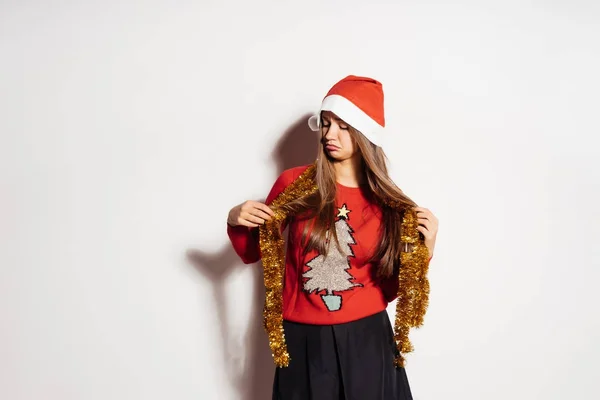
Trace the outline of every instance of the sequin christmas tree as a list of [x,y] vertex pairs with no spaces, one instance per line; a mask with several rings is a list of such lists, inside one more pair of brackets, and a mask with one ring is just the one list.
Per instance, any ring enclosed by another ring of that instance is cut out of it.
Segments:
[[324,292],[320,296],[329,311],[337,311],[341,309],[342,305],[342,296],[333,292],[340,292],[349,290],[357,286],[363,285],[351,282],[354,278],[348,271],[350,267],[349,257],[355,257],[350,246],[356,243],[352,235],[353,231],[347,220],[349,211],[344,204],[342,208],[338,208],[338,215],[339,219],[335,222],[335,227],[341,250],[333,243],[330,244],[327,255],[319,255],[306,264],[310,269],[303,274],[302,276],[309,279],[304,283],[304,290],[310,293],[318,294]]

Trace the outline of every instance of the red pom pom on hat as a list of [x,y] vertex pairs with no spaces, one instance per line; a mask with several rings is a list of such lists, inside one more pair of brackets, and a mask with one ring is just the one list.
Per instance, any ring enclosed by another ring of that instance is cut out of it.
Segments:
[[320,112],[325,111],[331,111],[348,124],[359,131],[375,145],[381,146],[385,124],[384,105],[384,96],[382,84],[373,78],[350,75],[333,85],[322,101],[321,107],[318,114],[310,118],[308,122],[310,128],[314,131],[320,130]]

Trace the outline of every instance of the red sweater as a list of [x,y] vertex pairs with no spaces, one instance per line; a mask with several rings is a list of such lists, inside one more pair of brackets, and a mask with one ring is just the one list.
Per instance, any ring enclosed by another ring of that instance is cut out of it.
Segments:
[[[367,262],[378,244],[381,210],[379,206],[369,200],[368,194],[361,188],[353,188],[337,184],[335,225],[342,252],[338,250],[334,243],[330,247],[329,253],[326,258],[315,250],[302,255],[301,239],[305,221],[297,220],[293,218],[289,221],[289,233],[286,253],[285,278],[283,293],[283,316],[284,320],[313,324],[334,324],[352,321],[385,310],[389,302],[395,300],[398,286],[397,274],[389,279],[381,280],[376,278],[376,265]],[[233,227],[227,224],[227,232],[233,247],[244,263],[254,263],[260,259],[260,251],[258,241],[258,228],[251,228],[240,226]],[[286,170],[277,179],[266,200],[267,205],[309,166],[302,166]]]

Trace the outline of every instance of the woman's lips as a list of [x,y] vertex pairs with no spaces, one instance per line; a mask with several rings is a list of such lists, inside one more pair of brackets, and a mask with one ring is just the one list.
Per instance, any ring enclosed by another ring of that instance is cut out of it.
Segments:
[[326,144],[325,149],[329,151],[334,151],[339,150],[339,147],[332,145],[327,145]]

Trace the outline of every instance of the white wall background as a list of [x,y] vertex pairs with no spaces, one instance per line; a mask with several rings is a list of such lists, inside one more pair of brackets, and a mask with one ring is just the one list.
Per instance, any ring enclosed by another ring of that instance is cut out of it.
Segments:
[[331,85],[348,74],[370,75],[384,82],[389,138],[386,148],[395,180],[412,198],[438,215],[441,229],[431,270],[431,302],[424,327],[411,335],[417,350],[408,357],[408,372],[415,400],[599,399],[599,230],[600,172],[598,144],[600,6],[594,1],[253,1],[10,1],[0,2],[0,398],[14,400],[269,399],[273,366],[261,320],[263,298],[260,265],[245,266],[234,256],[224,230],[228,209],[246,199],[263,199],[280,170],[313,160],[315,144],[304,123]]

